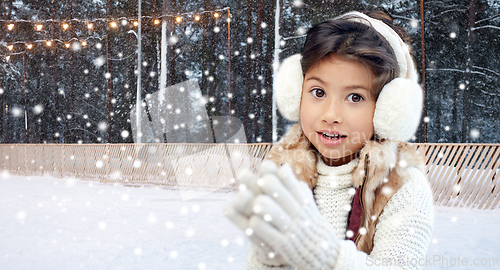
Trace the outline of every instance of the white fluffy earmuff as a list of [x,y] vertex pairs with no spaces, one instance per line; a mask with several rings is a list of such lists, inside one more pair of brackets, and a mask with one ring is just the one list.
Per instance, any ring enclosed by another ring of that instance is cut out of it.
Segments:
[[[359,12],[350,12],[336,18],[343,18],[370,25],[388,41],[396,56],[400,71],[399,76],[384,86],[379,95],[376,105],[373,122],[375,134],[378,138],[394,140],[407,141],[411,139],[419,126],[423,103],[423,94],[421,86],[418,83],[418,75],[411,56],[408,47],[394,30],[384,23]],[[299,121],[300,111],[300,107],[303,79],[303,74],[301,66],[301,54],[295,54],[284,60],[279,69],[274,80],[274,88],[277,105],[282,116],[291,121]]]

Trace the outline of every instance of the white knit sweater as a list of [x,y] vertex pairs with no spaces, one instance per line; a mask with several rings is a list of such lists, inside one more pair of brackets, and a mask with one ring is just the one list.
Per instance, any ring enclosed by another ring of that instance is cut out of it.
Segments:
[[[358,163],[357,159],[345,165],[334,167],[327,166],[319,159],[317,166],[319,176],[317,185],[314,190],[316,201],[321,212],[330,222],[339,239],[339,249],[335,269],[422,269],[426,261],[426,256],[432,230],[433,218],[433,203],[432,194],[426,178],[417,168],[407,168],[406,183],[393,196],[387,203],[377,222],[372,253],[368,254],[358,251],[353,241],[345,240],[348,218],[355,190],[351,182],[351,175]],[[247,269],[296,269],[290,266],[270,267],[260,262],[254,255],[254,251],[250,249],[247,261]]]

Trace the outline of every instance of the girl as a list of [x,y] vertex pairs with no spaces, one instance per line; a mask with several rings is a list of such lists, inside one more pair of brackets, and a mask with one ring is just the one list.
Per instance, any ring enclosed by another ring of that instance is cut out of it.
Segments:
[[242,185],[233,205],[227,207],[224,214],[247,234],[252,243],[247,262],[247,269],[288,269],[293,266],[303,270],[316,269],[369,269],[373,268],[420,269],[426,262],[425,258],[431,234],[433,218],[431,192],[426,178],[422,159],[412,146],[404,142],[410,139],[418,127],[422,106],[422,91],[417,82],[418,78],[404,31],[392,24],[392,19],[383,13],[375,12],[366,13],[352,12],[316,25],[309,30],[302,53],[284,60],[276,77],[276,97],[281,114],[286,118],[298,122],[268,154],[266,158],[275,162],[263,161],[256,175],[248,172],[239,179]]

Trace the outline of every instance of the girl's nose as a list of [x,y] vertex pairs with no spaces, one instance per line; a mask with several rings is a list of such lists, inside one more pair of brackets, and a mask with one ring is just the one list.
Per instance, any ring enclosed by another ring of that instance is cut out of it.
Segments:
[[329,124],[338,123],[342,123],[343,121],[342,112],[340,104],[336,104],[335,102],[330,102],[323,107],[322,117],[322,121],[323,121]]

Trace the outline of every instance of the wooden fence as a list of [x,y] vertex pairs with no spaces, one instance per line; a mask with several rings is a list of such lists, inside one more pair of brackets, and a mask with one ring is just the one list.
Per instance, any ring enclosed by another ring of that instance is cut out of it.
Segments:
[[[7,171],[12,174],[27,175],[38,175],[49,174],[55,177],[68,177],[105,182],[118,182],[137,185],[148,184],[204,189],[237,189],[236,176],[237,172],[245,168],[254,170],[272,146],[266,142],[260,144],[95,144],[91,145],[61,144],[8,144],[0,145],[0,170]],[[500,201],[500,175],[500,144],[414,144],[426,161],[429,179],[436,205],[468,207],[484,209],[497,208]]]
[[498,207],[500,200],[500,185],[499,181],[500,177],[500,144],[415,144],[422,156],[425,157],[429,179],[434,196],[435,203],[438,205],[457,206],[476,207],[482,209],[490,209]]

